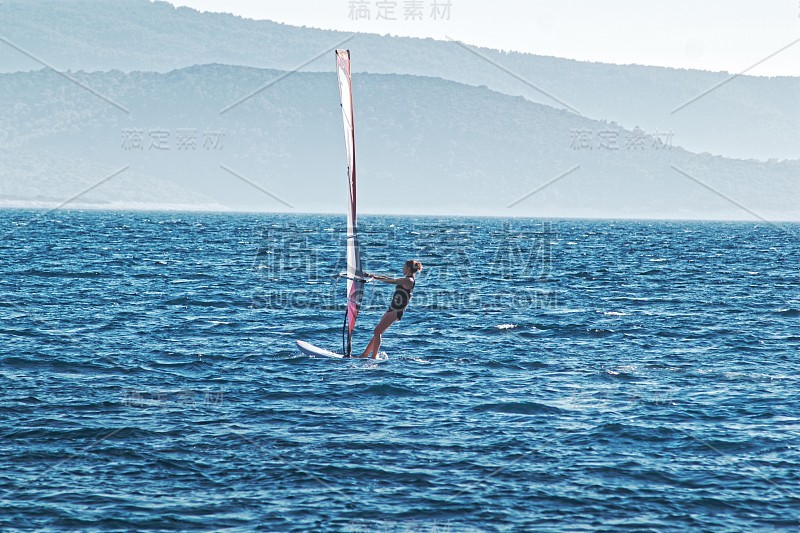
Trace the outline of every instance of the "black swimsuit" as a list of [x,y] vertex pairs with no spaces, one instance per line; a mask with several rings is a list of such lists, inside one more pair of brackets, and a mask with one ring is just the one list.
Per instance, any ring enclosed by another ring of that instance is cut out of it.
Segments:
[[394,310],[397,314],[398,321],[402,318],[404,311],[408,304],[412,295],[413,285],[415,282],[414,278],[409,277],[407,278],[412,280],[412,289],[407,289],[401,285],[397,285],[389,309],[390,311]]

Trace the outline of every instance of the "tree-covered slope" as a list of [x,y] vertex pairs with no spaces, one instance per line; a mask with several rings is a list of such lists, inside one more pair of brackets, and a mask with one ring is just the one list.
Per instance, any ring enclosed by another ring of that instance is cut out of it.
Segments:
[[[591,119],[612,120],[632,130],[636,125],[647,131],[673,131],[675,143],[693,151],[743,158],[800,158],[800,77],[765,78],[745,75],[732,78],[725,73],[629,65],[611,65],[477,48],[477,55],[456,43],[366,34],[357,34],[343,45],[353,50],[355,72],[412,74],[436,77],[491,89],[555,107],[568,106]],[[207,13],[146,0],[6,0],[0,4],[0,35],[9,42],[0,42],[0,70],[7,72],[42,68],[30,55],[61,69],[83,70],[164,71],[200,64],[219,63],[285,70],[297,68],[349,36],[345,33],[289,26],[267,21],[253,21],[230,15]],[[333,61],[325,54],[303,68],[307,71],[332,71]],[[680,110],[676,109],[715,87],[718,87]],[[744,69],[759,58],[742,58]]]
[[[659,145],[655,137],[498,92],[434,78],[403,75],[358,74],[354,81],[355,91],[360,205],[364,211],[536,215],[720,218],[753,217],[737,204],[768,218],[797,218],[800,196],[798,162],[770,163],[729,159]],[[28,189],[20,189],[12,154],[47,154],[50,173],[58,173],[59,160],[84,159],[113,169],[130,164],[131,172],[164,180],[230,207],[248,209],[293,209],[297,211],[339,211],[344,201],[344,156],[336,80],[330,73],[295,73],[208,64],[164,73],[118,72],[75,74],[77,81],[128,111],[122,110],[51,71],[0,75],[0,117],[6,161],[0,184],[15,195],[40,195],[45,183],[28,171]],[[571,169],[569,174],[522,201],[512,204]],[[263,88],[260,92],[232,108],[228,106]]]

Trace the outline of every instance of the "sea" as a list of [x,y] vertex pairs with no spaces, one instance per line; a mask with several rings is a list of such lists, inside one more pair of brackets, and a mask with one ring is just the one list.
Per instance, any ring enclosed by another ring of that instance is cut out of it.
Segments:
[[[296,339],[342,351],[345,290],[344,216],[328,215],[0,210],[0,340],[0,530],[448,532],[487,531],[725,531],[798,530],[800,514],[800,225],[764,222],[639,221],[369,216],[359,218],[359,242],[366,271],[399,277],[405,259],[419,259],[424,265],[405,316],[385,333],[378,360],[311,358],[296,350]],[[352,342],[354,354],[363,350],[392,295],[390,284],[367,283]]]

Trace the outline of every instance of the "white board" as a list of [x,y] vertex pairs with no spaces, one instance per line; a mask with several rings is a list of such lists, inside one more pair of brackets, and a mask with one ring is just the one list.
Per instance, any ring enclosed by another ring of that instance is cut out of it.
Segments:
[[303,353],[307,355],[316,357],[321,356],[337,358],[344,358],[343,354],[336,353],[328,350],[317,347],[309,343],[303,341],[297,340],[296,343],[299,350]]

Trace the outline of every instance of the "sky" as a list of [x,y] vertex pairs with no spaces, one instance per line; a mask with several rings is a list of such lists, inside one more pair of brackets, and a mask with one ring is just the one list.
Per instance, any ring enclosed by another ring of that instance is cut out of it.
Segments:
[[698,69],[765,76],[787,75],[800,76],[800,0],[413,0],[173,0],[172,4],[191,7],[203,11],[226,12],[253,19],[267,19],[292,25],[349,31],[458,40],[474,45],[582,60],[622,64],[636,64]]

